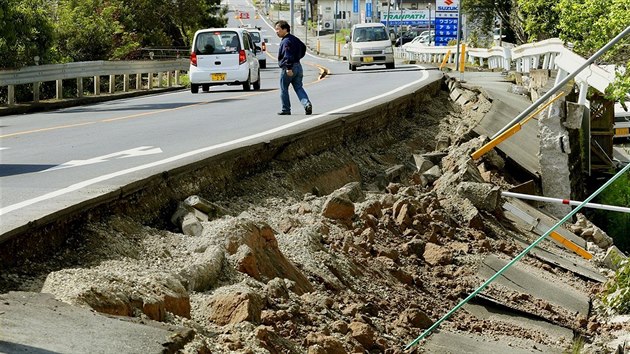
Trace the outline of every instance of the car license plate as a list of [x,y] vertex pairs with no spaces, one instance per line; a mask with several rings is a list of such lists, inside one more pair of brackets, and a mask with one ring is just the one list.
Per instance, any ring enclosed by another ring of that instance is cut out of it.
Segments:
[[373,62],[374,58],[373,60],[373,57],[365,57],[364,56],[363,61],[367,63]]
[[211,73],[212,81],[225,81],[226,77],[226,73]]
[[630,134],[630,128],[616,128],[615,131],[615,135],[621,136],[625,136],[629,134]]

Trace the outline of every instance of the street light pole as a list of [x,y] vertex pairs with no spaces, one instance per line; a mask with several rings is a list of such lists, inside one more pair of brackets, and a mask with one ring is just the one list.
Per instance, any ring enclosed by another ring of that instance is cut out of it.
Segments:
[[431,37],[432,39],[431,32],[431,5],[430,2],[427,6],[429,14],[429,26],[428,24],[429,31],[429,41],[428,45],[431,46]]
[[308,23],[309,21],[308,14],[309,0],[305,0],[305,9],[304,16],[305,34],[305,43],[308,47]]

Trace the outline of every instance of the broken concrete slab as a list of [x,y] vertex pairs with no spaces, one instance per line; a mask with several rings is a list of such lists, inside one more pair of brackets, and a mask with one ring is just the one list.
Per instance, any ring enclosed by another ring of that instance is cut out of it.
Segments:
[[537,343],[533,341],[507,337],[501,337],[496,340],[491,340],[486,337],[481,337],[468,334],[461,334],[443,331],[438,331],[429,336],[426,342],[420,345],[423,353],[433,353],[437,354],[456,353],[482,354],[493,353],[527,354],[532,353],[563,353],[562,349],[551,347]]
[[73,306],[54,299],[51,294],[24,292],[11,292],[0,295],[0,353],[6,353],[158,353],[174,353],[181,349],[194,338],[194,333],[191,329],[169,325],[153,321],[119,317],[102,315],[90,309]]
[[[540,236],[549,230],[559,220],[530,205],[520,200],[513,198],[507,198],[508,202],[504,203],[504,209],[506,209],[506,217],[518,225],[535,232]],[[558,227],[554,231],[582,248],[586,250],[586,241],[580,237],[562,227]],[[522,216],[521,213],[523,213],[531,219],[537,220],[535,224],[528,223]]]
[[562,327],[544,320],[532,317],[528,317],[509,311],[507,308],[503,309],[487,304],[483,304],[485,305],[468,303],[462,308],[479,319],[497,321],[523,328],[533,329],[545,334],[553,339],[554,342],[561,342],[570,343],[573,339],[574,334],[572,329]]
[[[541,270],[533,267],[527,266],[521,263],[516,263],[506,270],[498,277],[494,280],[493,284],[499,284],[520,293],[526,293],[536,298],[542,299],[562,307],[568,310],[582,315],[587,318],[590,310],[590,300],[587,295],[565,284],[549,281],[544,275],[540,274]],[[476,275],[483,279],[488,279],[494,275],[506,265],[509,261],[491,254],[482,261]]]

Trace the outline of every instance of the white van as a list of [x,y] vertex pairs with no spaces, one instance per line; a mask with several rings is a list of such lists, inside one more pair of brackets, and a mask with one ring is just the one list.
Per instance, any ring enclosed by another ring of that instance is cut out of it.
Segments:
[[256,56],[257,50],[251,36],[244,28],[211,28],[197,31],[194,36],[190,59],[189,77],[192,93],[198,93],[200,85],[204,91],[208,91],[210,86],[219,85],[241,85],[245,91],[249,91],[253,85],[254,90],[259,90],[261,85],[260,72],[260,65]]
[[385,65],[387,69],[395,69],[394,53],[392,44],[385,27],[382,23],[365,23],[354,25],[351,30],[351,36],[346,38],[348,49],[349,70],[355,71],[357,67],[371,65]]

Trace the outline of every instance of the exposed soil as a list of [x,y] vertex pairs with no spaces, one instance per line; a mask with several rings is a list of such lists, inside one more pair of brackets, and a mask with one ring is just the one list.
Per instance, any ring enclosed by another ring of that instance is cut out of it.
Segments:
[[[484,141],[468,134],[473,123],[470,112],[450,102],[445,92],[419,112],[378,135],[292,164],[279,162],[218,195],[198,194],[215,207],[200,236],[185,235],[175,226],[141,225],[131,216],[117,216],[88,226],[83,235],[70,241],[65,251],[43,263],[28,263],[0,274],[1,292],[13,290],[50,292],[64,302],[93,308],[105,313],[146,318],[193,328],[197,337],[185,347],[188,354],[233,351],[245,353],[317,353],[376,352],[397,353],[484,281],[475,275],[480,261],[491,252],[508,260],[522,250],[512,239],[515,234],[524,239],[533,238],[512,225],[495,205],[487,207],[462,197],[456,190],[461,182],[486,183],[506,188],[518,182],[505,174],[503,161],[495,152],[474,164],[466,157]],[[600,334],[628,329],[628,324],[605,325],[596,315],[584,319],[562,308],[494,284],[483,293],[490,298],[510,299],[512,307],[574,330],[595,347],[601,346]],[[441,325],[442,330],[479,335],[489,338],[510,338],[515,346],[531,342],[568,349],[574,344],[547,333],[496,320],[483,320],[462,309]],[[596,297],[601,285],[526,256],[522,262],[545,273],[549,280],[562,282]],[[418,173],[413,155],[422,155],[439,166],[438,172]],[[422,353],[422,345],[413,349]]]

